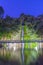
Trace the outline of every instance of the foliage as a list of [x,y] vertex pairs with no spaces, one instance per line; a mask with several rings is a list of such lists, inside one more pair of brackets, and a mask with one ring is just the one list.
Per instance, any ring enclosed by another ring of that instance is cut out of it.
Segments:
[[[37,59],[38,55],[37,51],[38,49],[36,51],[35,47],[38,47],[38,43],[36,42],[33,42],[29,43],[25,43],[24,46],[25,49],[24,52],[25,57],[24,58],[25,65],[30,64],[28,63],[33,62]],[[30,29],[29,27],[25,25],[24,28],[24,40],[31,40],[29,41],[33,40],[37,40],[40,39],[36,33],[35,34],[34,28],[33,30],[30,25]],[[26,49],[27,49],[27,50],[26,51]],[[31,50],[30,51],[30,49],[31,49]],[[33,49],[33,50],[32,51],[32,49]]]
[[0,18],[2,18],[4,14],[4,10],[2,6],[0,6]]
[[1,21],[0,19],[0,40],[4,37],[8,38],[6,39],[11,39],[11,37],[13,34],[14,32],[14,37],[16,33],[18,33],[21,28],[21,24],[19,20],[17,18],[16,20],[10,17],[11,16],[6,16],[6,18]]

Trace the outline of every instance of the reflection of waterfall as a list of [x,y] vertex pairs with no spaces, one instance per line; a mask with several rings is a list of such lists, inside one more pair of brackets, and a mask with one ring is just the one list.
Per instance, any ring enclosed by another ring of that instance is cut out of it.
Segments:
[[10,50],[13,49],[15,52],[16,48],[16,43],[7,43],[7,47],[6,48]]
[[21,43],[7,43],[6,46],[7,44],[6,49],[7,49],[11,50],[16,51],[20,49],[21,49]]

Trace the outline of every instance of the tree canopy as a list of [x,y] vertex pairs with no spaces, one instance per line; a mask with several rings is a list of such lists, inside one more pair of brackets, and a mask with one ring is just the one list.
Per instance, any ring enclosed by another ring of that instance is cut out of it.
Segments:
[[2,6],[0,6],[0,17],[1,19],[4,15],[4,10]]

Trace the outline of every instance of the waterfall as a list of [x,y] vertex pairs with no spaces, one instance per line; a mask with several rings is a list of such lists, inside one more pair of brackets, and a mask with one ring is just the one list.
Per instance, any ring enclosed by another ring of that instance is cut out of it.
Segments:
[[24,26],[22,26],[22,65],[24,65]]

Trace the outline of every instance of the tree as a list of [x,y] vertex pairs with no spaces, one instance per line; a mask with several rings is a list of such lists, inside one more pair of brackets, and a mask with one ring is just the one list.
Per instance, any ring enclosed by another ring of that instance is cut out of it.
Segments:
[[[38,43],[36,42],[25,42],[24,47],[25,51],[24,49],[24,59],[25,65],[31,65],[28,63],[33,62],[37,59],[38,55],[37,51],[38,51]],[[38,40],[39,37],[38,36],[36,33],[33,32],[35,32],[34,29],[31,28],[31,25],[29,28],[26,24],[24,27],[24,40],[27,40],[25,41],[30,40]],[[35,49],[36,47],[37,49]],[[27,48],[28,50],[26,50]],[[30,49],[31,50],[29,50],[29,49]],[[32,50],[33,49],[35,50]]]
[[0,17],[1,19],[4,15],[4,10],[2,6],[0,6]]

